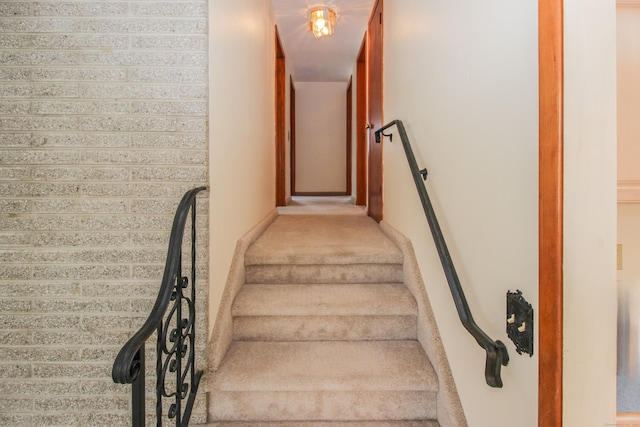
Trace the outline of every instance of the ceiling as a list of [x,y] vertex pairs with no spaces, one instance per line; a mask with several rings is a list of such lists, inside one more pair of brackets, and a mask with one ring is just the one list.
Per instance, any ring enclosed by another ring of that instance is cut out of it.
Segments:
[[[374,0],[326,0],[321,3],[310,0],[272,0],[282,47],[294,81],[299,82],[347,82],[352,72],[366,29],[370,13]],[[335,33],[331,36],[316,40],[308,30],[307,11],[311,7],[319,5],[329,6],[337,10],[337,21]]]

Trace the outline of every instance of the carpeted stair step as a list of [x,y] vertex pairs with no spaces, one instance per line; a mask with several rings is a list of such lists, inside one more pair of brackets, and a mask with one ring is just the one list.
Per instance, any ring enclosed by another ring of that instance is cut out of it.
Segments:
[[245,252],[242,286],[238,288],[226,312],[230,326],[224,342],[225,356],[208,375],[209,410],[208,427],[383,427],[438,427],[439,384],[435,371],[417,339],[418,304],[404,282],[404,254],[382,231],[377,223],[364,215],[280,215],[270,224]]
[[245,280],[247,284],[292,284],[296,283],[303,284],[326,283],[403,283],[403,264],[280,264],[263,264],[261,265],[246,265],[245,270],[246,276]]
[[211,374],[209,386],[210,397],[209,412],[210,421],[335,421],[436,420],[436,408],[437,378],[429,361],[417,341],[338,341],[316,342],[233,342],[219,370]]
[[369,340],[416,339],[416,324],[417,306],[414,298],[404,284],[318,284],[272,285],[258,284],[244,286],[234,301],[232,309],[234,334],[234,340]]
[[278,216],[267,230],[254,242],[245,255],[246,283],[401,283],[403,279],[403,257],[402,253],[371,218],[360,216],[285,216]]
[[297,264],[301,265],[318,264],[403,264],[403,254],[380,229],[377,223],[369,217],[355,216],[282,216],[277,217],[265,232],[254,242],[245,255],[245,265],[282,264]]
[[438,421],[427,420],[425,421],[343,421],[339,422],[321,421],[304,421],[282,422],[225,422],[209,423],[201,427],[440,427]]

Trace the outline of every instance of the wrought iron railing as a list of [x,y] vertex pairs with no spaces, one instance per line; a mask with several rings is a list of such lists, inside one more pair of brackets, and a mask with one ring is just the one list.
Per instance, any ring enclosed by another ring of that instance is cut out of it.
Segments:
[[[144,324],[121,349],[115,360],[112,370],[112,377],[115,383],[132,384],[132,427],[145,427],[145,344],[155,330],[157,334],[156,351],[156,412],[157,426],[162,426],[162,418],[174,419],[176,427],[186,427],[189,422],[202,371],[197,371],[195,366],[196,268],[196,195],[208,187],[197,187],[185,193],[176,211],[171,232],[166,262],[160,289],[152,310]],[[190,261],[190,278],[183,274],[183,238],[189,216],[191,212]],[[166,413],[162,405],[165,399],[171,402]]]
[[375,143],[381,143],[381,136],[392,138],[392,134],[384,134],[385,130],[393,126],[398,130],[409,165],[434,241],[450,290],[459,317],[464,327],[486,351],[485,378],[488,385],[492,387],[502,387],[501,366],[507,366],[509,359],[507,349],[503,342],[492,340],[476,323],[473,317],[458,277],[435,213],[426,189],[425,183],[428,174],[427,169],[419,169],[403,124],[401,120],[395,120],[375,131]]

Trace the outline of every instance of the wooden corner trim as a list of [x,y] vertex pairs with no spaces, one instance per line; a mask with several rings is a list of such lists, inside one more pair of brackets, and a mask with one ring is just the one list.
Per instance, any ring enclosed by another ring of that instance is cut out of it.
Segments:
[[563,398],[562,365],[563,355],[563,162],[563,0],[538,0],[539,14],[539,150],[539,380],[538,391],[538,426],[543,427],[562,427]]

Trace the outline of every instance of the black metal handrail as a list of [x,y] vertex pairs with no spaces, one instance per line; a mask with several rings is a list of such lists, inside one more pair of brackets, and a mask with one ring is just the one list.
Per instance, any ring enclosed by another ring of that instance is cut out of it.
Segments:
[[381,143],[381,136],[386,136],[391,138],[391,134],[384,134],[383,131],[393,126],[397,127],[411,171],[434,241],[454,302],[459,317],[464,327],[486,351],[485,378],[488,385],[492,387],[502,387],[501,366],[507,366],[509,358],[505,344],[499,340],[494,341],[478,326],[474,320],[458,277],[435,213],[426,189],[427,169],[419,169],[403,124],[401,120],[395,120],[375,131],[375,143]]
[[[112,370],[112,377],[115,383],[132,384],[132,427],[145,427],[145,342],[157,330],[156,395],[156,409],[157,427],[162,425],[163,411],[162,398],[172,399],[166,415],[169,419],[175,419],[176,427],[184,427],[188,425],[202,372],[195,369],[195,295],[196,247],[196,194],[208,188],[204,186],[190,190],[182,197],[175,214],[171,231],[166,262],[160,289],[154,305],[147,319],[143,325],[122,348],[116,358]],[[182,246],[185,227],[191,210],[191,278],[182,275]],[[173,375],[175,379],[175,391],[167,391],[166,381]]]

